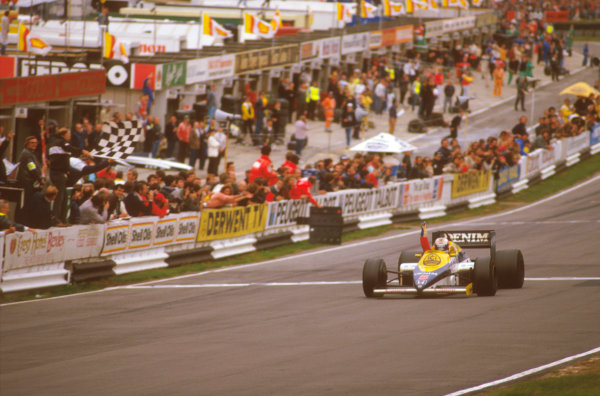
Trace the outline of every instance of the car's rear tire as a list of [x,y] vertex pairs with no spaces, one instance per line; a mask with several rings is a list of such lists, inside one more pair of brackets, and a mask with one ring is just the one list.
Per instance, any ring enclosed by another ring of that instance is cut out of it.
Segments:
[[413,286],[414,284],[412,274],[403,276],[400,271],[401,264],[418,262],[419,258],[415,254],[421,254],[421,251],[403,251],[400,255],[398,261],[398,274],[400,282],[402,286]]
[[387,281],[387,269],[383,259],[369,259],[365,261],[363,268],[363,290],[366,297],[382,297],[382,295],[376,295],[373,293],[374,289],[386,287]]
[[524,281],[524,261],[522,253],[520,250],[501,250],[496,252],[496,257],[495,261],[498,280],[498,284],[500,288],[513,288],[515,289],[522,288]]
[[490,257],[480,257],[475,260],[474,271],[474,290],[478,296],[495,296],[498,286],[498,278],[497,280],[495,269],[491,261]]

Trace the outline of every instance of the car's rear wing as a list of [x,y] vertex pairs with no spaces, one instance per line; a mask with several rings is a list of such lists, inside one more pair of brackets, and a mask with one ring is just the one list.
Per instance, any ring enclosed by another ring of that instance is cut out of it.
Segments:
[[434,231],[432,234],[433,241],[440,237],[444,237],[457,244],[462,248],[490,248],[490,255],[493,261],[495,258],[496,247],[495,236],[495,230],[469,230],[449,231],[445,231]]

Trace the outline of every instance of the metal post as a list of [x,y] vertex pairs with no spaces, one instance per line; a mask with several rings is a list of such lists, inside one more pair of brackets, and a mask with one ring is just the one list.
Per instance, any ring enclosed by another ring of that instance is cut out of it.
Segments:
[[201,42],[201,37],[203,33],[203,12],[200,12],[199,23],[199,30],[197,40],[196,57],[200,58],[199,57],[199,54]]

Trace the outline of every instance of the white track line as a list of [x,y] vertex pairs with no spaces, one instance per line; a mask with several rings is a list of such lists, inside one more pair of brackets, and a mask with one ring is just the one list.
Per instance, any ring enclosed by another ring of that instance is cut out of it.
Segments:
[[532,369],[526,370],[508,377],[469,388],[448,394],[445,396],[458,396],[482,390],[488,388],[507,383],[508,382],[520,379],[566,363],[591,355],[595,354],[600,352],[600,347],[598,347],[576,355],[570,356],[560,360],[541,366]]
[[[249,268],[277,263],[284,261],[313,256],[338,251],[344,249],[368,245],[376,242],[393,240],[418,234],[421,230],[413,230],[385,237],[375,238],[347,244],[341,246],[315,250],[274,259],[260,262],[235,266],[225,267],[207,271],[141,283],[128,286],[117,286],[91,292],[78,293],[55,297],[51,297],[38,300],[31,300],[1,304],[0,307],[12,305],[22,304],[80,296],[89,294],[122,289],[132,286],[146,285],[166,282],[217,273]],[[472,225],[483,220],[509,215],[532,208],[554,199],[561,197],[589,184],[593,183],[600,180],[600,174],[591,179],[543,199],[522,207],[507,211],[470,220],[430,228],[430,231],[437,229],[456,227],[466,225]]]
[[[272,287],[293,286],[324,286],[347,285],[363,284],[361,280],[357,280],[355,281],[317,281],[295,282],[259,282],[237,283],[218,283],[196,284],[179,284],[157,285],[133,285],[121,287],[123,289],[152,289],[156,290],[163,289],[183,289],[206,288],[232,288],[258,286]],[[600,280],[600,277],[545,277],[543,278],[525,278],[526,281],[571,281],[594,280]]]
[[277,287],[286,286],[319,286],[326,285],[324,286],[339,285],[347,285],[362,284],[362,281],[318,281],[296,282],[261,282],[239,283],[226,283],[204,284],[194,284],[172,285],[134,285],[123,287],[126,289],[159,289],[182,288],[229,288],[257,286]]

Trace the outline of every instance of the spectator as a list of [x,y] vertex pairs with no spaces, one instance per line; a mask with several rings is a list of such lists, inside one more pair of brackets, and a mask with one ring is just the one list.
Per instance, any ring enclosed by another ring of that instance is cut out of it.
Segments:
[[10,10],[5,10],[1,19],[1,23],[0,44],[0,55],[4,56],[6,53],[6,48],[9,42],[8,38],[10,26]]
[[28,230],[35,233],[37,231],[33,228],[30,228],[24,225],[9,220],[8,216],[10,209],[9,202],[3,199],[0,199],[0,231],[3,231],[6,235],[17,231],[22,232]]
[[388,110],[389,116],[388,115],[389,132],[392,136],[394,134],[397,117],[397,100],[393,98],[392,104],[389,108]]
[[448,80],[444,88],[444,97],[443,108],[443,112],[445,112],[452,109],[452,99],[455,93],[455,88],[453,83],[451,79],[448,79]]
[[295,125],[295,129],[296,151],[296,155],[300,156],[307,142],[308,122],[306,115],[302,115]]
[[277,173],[272,169],[272,162],[269,156],[271,152],[271,146],[263,146],[261,149],[261,157],[255,161],[250,171],[248,179],[248,183],[254,183],[257,178],[261,177],[268,182],[269,185],[274,185],[278,177]]
[[524,107],[525,98],[525,94],[527,91],[528,85],[527,80],[525,76],[519,76],[516,81],[517,87],[517,94],[514,106],[515,111],[517,111],[517,109],[520,102],[521,105],[521,111],[526,111]]
[[143,128],[145,136],[144,135],[143,152],[151,154],[154,144],[160,133],[160,126],[155,123],[155,117],[148,116]]
[[78,123],[76,123],[74,131],[73,129],[72,136],[70,142],[71,145],[81,150],[83,150],[86,148],[86,144],[85,133],[83,130],[83,128],[82,124]]
[[254,124],[255,115],[253,106],[249,96],[247,96],[241,107],[242,115],[242,130],[243,138],[242,136],[237,140],[241,141],[247,136],[252,135],[252,131]]
[[450,126],[449,124],[450,133],[447,137],[454,139],[458,138],[458,129],[464,116],[466,112],[463,108],[459,108],[459,112],[451,121]]
[[48,154],[50,173],[50,179],[52,183],[58,189],[57,194],[56,201],[53,208],[54,217],[61,223],[66,223],[67,196],[66,191],[68,176],[70,169],[70,161],[71,155],[79,157],[82,154],[89,156],[89,152],[80,149],[70,144],[71,138],[71,132],[65,128],[61,128],[54,137],[52,137],[48,145]]
[[502,90],[504,75],[504,69],[502,64],[498,64],[494,69],[493,74],[494,84],[493,95],[496,96],[502,96]]
[[212,84],[207,95],[206,103],[208,111],[208,119],[209,121],[213,119],[215,119],[215,115],[217,107],[217,101],[216,91],[217,87],[216,84]]
[[207,151],[209,163],[208,164],[208,173],[214,175],[218,174],[219,154],[220,144],[218,139],[215,137],[216,131],[214,130],[209,130],[208,135],[207,145],[208,145]]
[[108,212],[109,203],[105,197],[103,193],[97,193],[83,203],[80,208],[80,224],[102,224],[107,222],[109,217]]
[[169,120],[165,126],[164,131],[164,135],[167,140],[167,144],[166,157],[169,158],[173,157],[176,145],[177,145],[177,117],[173,114],[169,119]]
[[45,192],[38,191],[34,193],[25,208],[26,217],[25,218],[24,224],[29,227],[37,229],[47,229],[58,224],[59,220],[55,217],[51,208],[52,202],[56,200],[58,195],[58,189],[54,186],[51,185],[46,188]]
[[201,141],[201,137],[203,133],[203,129],[201,123],[197,121],[195,121],[192,128],[190,134],[189,143],[190,153],[189,160],[189,164],[194,170],[197,159],[200,157]]
[[[18,160],[19,166],[17,173],[17,184],[19,187],[24,189],[24,205],[27,206],[28,201],[33,194],[41,189],[45,182],[43,175],[43,169],[35,153],[38,145],[38,139],[34,136],[28,136],[25,140],[25,147],[21,153]],[[23,219],[21,216],[21,208],[18,208],[16,215],[16,220],[22,223]]]
[[325,119],[325,127],[326,132],[331,132],[331,124],[334,118],[334,111],[336,107],[336,102],[334,98],[333,92],[329,92],[329,94],[326,94],[322,102],[322,106],[324,111]]
[[185,115],[183,121],[179,125],[177,129],[177,135],[179,146],[178,154],[177,158],[178,162],[184,163],[186,158],[188,154],[189,147],[189,143],[191,131],[191,126],[189,116]]
[[160,126],[160,119],[158,116],[153,118],[149,117],[153,122],[154,127],[153,130],[153,141],[151,147],[151,158],[158,158],[162,143],[165,138],[165,136]]
[[306,93],[306,99],[308,114],[308,119],[314,120],[316,115],[318,105],[320,101],[320,90],[318,86],[318,81],[314,80],[311,85],[308,89]]
[[527,117],[522,115],[519,119],[519,123],[514,126],[512,130],[512,134],[521,138],[528,135],[526,123],[527,123]]
[[133,217],[137,217],[151,215],[152,209],[153,192],[149,190],[146,182],[141,181],[135,184],[132,192],[130,192],[124,200],[125,207],[128,213]]
[[142,90],[143,94],[146,98],[146,114],[149,115],[151,114],[151,110],[152,104],[154,101],[153,89],[153,85],[154,73],[150,73],[144,80]]
[[583,48],[583,55],[582,66],[585,67],[587,66],[589,55],[589,43],[587,42],[585,42]]
[[255,110],[256,118],[255,129],[253,137],[253,144],[257,145],[261,143],[261,138],[264,120],[266,107],[267,107],[267,99],[264,91],[261,91],[257,100],[255,104]]
[[123,200],[125,195],[125,185],[115,185],[112,193],[108,197],[109,206],[108,209],[109,218],[110,220],[129,217],[125,204]]
[[438,149],[437,151],[440,155],[441,156],[442,166],[448,163],[452,160],[452,151],[450,150],[448,138],[443,138],[441,141],[441,145]]
[[353,105],[351,102],[348,102],[344,108],[342,114],[342,127],[344,127],[346,132],[346,148],[349,149],[351,142],[351,138],[353,130],[357,122]]
[[203,204],[203,207],[207,209],[220,208],[226,205],[234,206],[240,201],[246,198],[251,198],[252,194],[248,192],[243,193],[238,195],[232,195],[232,187],[229,185],[227,185],[222,188],[220,192],[212,194],[209,200]]

